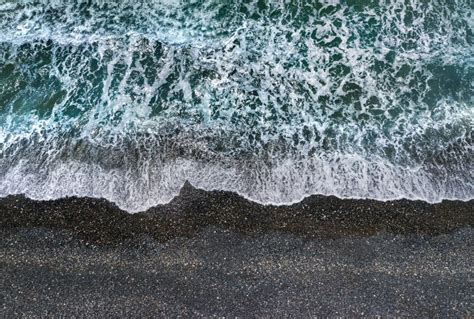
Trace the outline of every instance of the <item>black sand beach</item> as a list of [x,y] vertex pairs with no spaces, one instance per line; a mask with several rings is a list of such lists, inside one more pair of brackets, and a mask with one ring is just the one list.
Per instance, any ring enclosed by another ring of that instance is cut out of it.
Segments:
[[[366,318],[474,318],[474,0],[439,1],[287,0],[272,1],[172,0],[76,0],[1,0],[0,13],[0,318],[211,318],[215,317],[270,318]],[[263,205],[249,200],[265,203],[295,203],[287,206]],[[356,198],[399,199],[386,202]]]
[[367,316],[468,317],[474,312],[473,283],[473,248],[474,202],[445,201],[438,204],[404,200],[385,202],[369,200],[345,200],[334,197],[312,196],[292,206],[265,206],[250,202],[233,193],[201,191],[186,183],[178,197],[168,204],[137,214],[128,214],[105,200],[82,198],[69,198],[52,201],[34,201],[21,196],[11,196],[0,200],[2,242],[0,246],[2,317],[70,317],[235,316],[244,317],[267,316],[311,317],[316,316]]

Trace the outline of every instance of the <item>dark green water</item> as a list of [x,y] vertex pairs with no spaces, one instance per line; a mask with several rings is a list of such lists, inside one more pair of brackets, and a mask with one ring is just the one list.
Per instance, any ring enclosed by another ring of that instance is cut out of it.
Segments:
[[186,179],[200,188],[232,190],[254,200],[266,203],[289,203],[312,194],[330,194],[346,197],[364,197],[380,199],[408,198],[435,201],[446,199],[472,199],[474,194],[474,155],[472,138],[474,119],[474,5],[468,0],[448,1],[196,1],[139,1],[7,1],[0,5],[0,196],[22,192],[33,198],[54,198],[71,195],[104,197],[133,212],[172,199]]

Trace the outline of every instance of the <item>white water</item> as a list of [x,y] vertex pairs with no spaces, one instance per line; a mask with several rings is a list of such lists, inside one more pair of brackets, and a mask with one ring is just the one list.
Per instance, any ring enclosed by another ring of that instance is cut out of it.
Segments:
[[[406,198],[436,202],[445,199],[470,200],[474,194],[474,175],[472,129],[474,123],[472,19],[469,1],[456,1],[449,7],[440,2],[398,1],[359,8],[334,1],[324,1],[319,9],[307,10],[312,3],[275,1],[265,8],[236,2],[200,1],[193,5],[179,1],[159,1],[141,5],[123,1],[105,8],[106,0],[82,9],[80,1],[72,6],[61,1],[29,2],[27,6],[11,2],[0,5],[0,61],[4,68],[0,84],[0,196],[22,193],[36,199],[50,199],[68,196],[104,197],[130,212],[140,211],[172,199],[186,180],[198,188],[228,190],[262,203],[282,204],[294,202],[313,194],[384,200]],[[7,65],[14,65],[14,71],[5,71]]]

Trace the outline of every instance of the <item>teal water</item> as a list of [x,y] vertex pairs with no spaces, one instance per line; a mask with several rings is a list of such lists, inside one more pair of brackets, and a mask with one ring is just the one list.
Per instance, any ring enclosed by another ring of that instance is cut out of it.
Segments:
[[470,0],[442,1],[415,0],[397,1],[295,1],[156,0],[152,1],[55,1],[8,1],[0,3],[0,196],[22,193],[39,200],[75,195],[107,198],[131,212],[169,201],[187,180],[199,188],[235,191],[254,201],[278,204],[295,202],[312,193],[383,200],[401,198],[420,199],[432,202],[448,199],[468,200],[474,197],[474,153],[473,148],[474,96],[474,5]]

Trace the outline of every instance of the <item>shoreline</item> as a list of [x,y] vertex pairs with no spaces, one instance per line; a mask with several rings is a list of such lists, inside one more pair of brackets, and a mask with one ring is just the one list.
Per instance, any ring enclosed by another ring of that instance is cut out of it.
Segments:
[[257,234],[275,231],[311,238],[336,238],[350,235],[361,236],[368,236],[383,232],[398,234],[437,235],[451,232],[461,228],[474,226],[474,201],[445,201],[433,204],[421,201],[404,200],[382,201],[366,199],[341,199],[334,196],[313,195],[296,204],[275,206],[259,204],[248,200],[232,192],[199,190],[186,183],[178,195],[170,203],[154,207],[144,212],[131,214],[120,209],[114,204],[103,199],[69,197],[61,199],[45,201],[32,200],[20,195],[10,196],[0,199],[0,213],[2,217],[0,223],[1,228],[36,227],[70,230],[87,240],[100,244],[116,243],[139,234],[148,235],[162,242],[177,237],[190,237],[208,226],[212,226],[248,234]]

